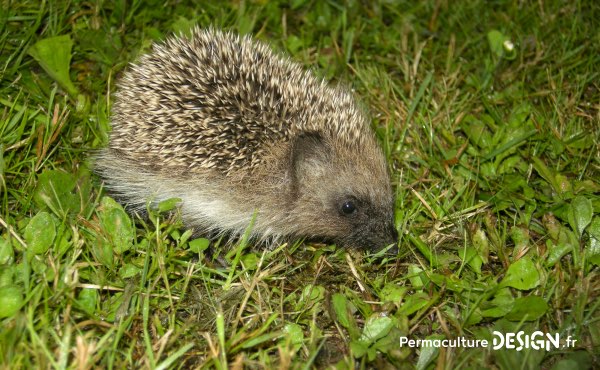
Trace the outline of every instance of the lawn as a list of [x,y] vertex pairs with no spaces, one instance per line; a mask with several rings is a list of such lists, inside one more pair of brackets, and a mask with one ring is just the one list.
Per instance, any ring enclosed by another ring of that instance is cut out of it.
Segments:
[[[534,369],[588,369],[600,367],[600,4],[594,1],[319,1],[315,0],[275,1],[47,1],[2,1],[0,17],[0,368],[218,368],[456,369],[461,368]],[[235,244],[195,237],[181,225],[174,201],[163,202],[145,218],[130,215],[104,191],[101,180],[92,172],[93,151],[107,144],[114,85],[130,62],[173,33],[187,32],[194,26],[221,28],[255,36],[333,83],[347,85],[367,108],[390,166],[396,197],[396,226],[400,235],[398,256],[372,255],[364,251],[293,241],[268,250],[243,239]]]

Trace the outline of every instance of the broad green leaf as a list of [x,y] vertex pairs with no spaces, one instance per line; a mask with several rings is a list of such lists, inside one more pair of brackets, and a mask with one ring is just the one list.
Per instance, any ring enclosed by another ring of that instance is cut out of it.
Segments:
[[555,183],[559,192],[563,195],[572,193],[573,190],[571,182],[568,177],[561,174],[556,174],[555,177]]
[[[15,283],[23,283],[26,288],[29,288],[31,283],[32,275],[31,267],[30,263],[28,263],[27,259],[23,259],[17,264],[12,266],[10,272],[12,273],[12,277]],[[12,285],[12,280],[11,283]]]
[[97,260],[110,269],[114,268],[115,260],[115,254],[111,244],[106,242],[106,240],[99,236],[91,246],[91,250],[96,260]]
[[589,226],[588,231],[590,239],[586,248],[586,254],[588,259],[593,263],[600,266],[600,217],[596,216],[592,221]]
[[464,286],[462,281],[457,278],[453,275],[447,276],[441,274],[433,273],[428,273],[427,277],[428,276],[431,280],[433,282],[440,287],[446,288],[452,291],[459,292],[463,291],[467,287]]
[[[554,364],[554,365],[551,370],[570,370],[583,368],[579,366],[579,365],[575,360],[569,359],[563,359]],[[591,368],[589,366],[585,368]]]
[[471,311],[466,311],[468,310],[463,311],[463,319],[464,323],[462,325],[465,327],[467,327],[478,324],[483,318],[481,311],[479,308],[477,308]]
[[514,303],[514,298],[509,288],[503,288],[498,290],[491,302],[488,303],[493,306],[492,307],[481,311],[481,315],[484,317],[502,317],[511,311]]
[[49,267],[49,265],[42,259],[37,259],[35,258],[30,261],[31,270],[38,276],[42,277],[50,282],[54,279],[55,275],[55,270]]
[[56,247],[55,250],[58,254],[58,256],[62,256],[69,250],[72,245],[71,240],[73,236],[72,234],[72,230],[67,226],[63,223],[60,223],[57,228],[57,236],[55,242]]
[[346,296],[340,293],[335,293],[332,297],[332,305],[338,321],[342,326],[348,330],[349,334],[352,339],[356,339],[359,335],[359,331],[355,320],[352,314],[352,309],[351,305]]
[[592,220],[593,214],[593,208],[591,200],[583,196],[576,196],[570,204],[568,216],[569,223],[574,231],[578,233],[580,239],[584,231],[589,224]]
[[210,240],[205,238],[196,238],[198,239],[191,240],[188,244],[191,251],[195,253],[199,253],[204,251],[208,248],[210,244]]
[[550,369],[552,370],[561,370],[584,369],[593,369],[594,359],[593,355],[584,350],[580,351],[570,351],[564,354],[565,356],[559,361]]
[[157,207],[159,212],[167,212],[172,210],[175,209],[178,204],[181,203],[182,199],[180,198],[170,198],[159,202],[158,207]]
[[13,279],[15,271],[15,266],[13,265],[1,265],[0,263],[0,287],[7,286],[9,286],[13,284]]
[[481,164],[480,171],[480,175],[486,178],[488,178],[493,179],[497,177],[496,167],[494,162],[489,162],[489,161]]
[[[179,229],[173,229],[170,234],[173,239],[177,241],[179,245],[185,245],[193,234],[193,230],[192,229],[182,230],[180,230],[184,232],[182,234]],[[189,244],[187,246],[189,249]]]
[[[420,348],[420,352],[418,360],[417,359],[416,369],[421,370],[426,369],[429,364],[437,357],[440,348],[433,346],[424,346]],[[427,337],[424,339],[435,340],[444,340],[444,335],[435,334]]]
[[23,293],[22,289],[18,286],[5,286],[0,288],[0,318],[4,318],[13,316],[19,310],[23,303]]
[[367,356],[368,362],[372,362],[375,358],[377,354],[377,353],[376,349],[372,346],[367,349]]
[[510,236],[514,243],[513,257],[520,255],[529,245],[529,239],[530,241],[529,233],[529,229],[517,226],[513,226],[510,230]]
[[476,249],[472,247],[463,248],[459,249],[458,253],[460,258],[475,272],[479,275],[481,274],[481,267],[483,262],[481,258],[477,253]]
[[[488,160],[497,157],[496,165],[498,164],[518,146],[537,133],[537,129],[531,129],[525,132],[522,128],[518,130],[509,130],[507,134],[506,130],[499,131],[495,137],[502,138],[502,141],[490,152],[485,155],[483,159]],[[497,173],[501,173],[501,169],[499,167]],[[503,171],[506,171],[504,167]]]
[[505,39],[505,37],[500,31],[496,30],[492,30],[487,33],[487,37],[488,43],[493,54],[494,54],[499,57],[501,57],[504,53],[502,45]]
[[[502,161],[498,167],[497,171],[499,175],[506,174],[512,174],[518,170],[518,166],[523,163],[522,157],[519,155],[514,155]],[[512,190],[518,186],[522,186],[522,184],[526,184],[526,182],[523,178],[519,178],[517,182],[512,182],[508,184]],[[494,155],[487,155],[486,158],[491,156],[493,159]]]
[[301,298],[302,299],[307,299],[311,301],[318,300],[322,300],[324,297],[324,289],[322,286],[318,285],[310,285],[304,288]]
[[255,270],[257,267],[259,260],[259,258],[256,253],[249,253],[242,255],[240,259],[245,269],[250,270]]
[[[119,33],[107,32],[103,29],[93,29],[79,28],[75,36],[75,42],[80,45],[92,49],[93,53],[88,54],[90,59],[105,65],[114,65],[120,62],[120,53],[123,47],[123,42]],[[149,38],[153,37],[147,33],[146,34]]]
[[380,338],[388,334],[393,326],[393,321],[390,317],[386,316],[381,316],[377,313],[369,317],[365,323],[362,334],[359,339],[360,342],[365,343],[371,344]]
[[399,308],[399,312],[407,316],[417,311],[426,306],[430,303],[430,297],[426,293],[422,292],[417,292],[417,293],[405,297],[405,301],[403,305]]
[[134,264],[130,263],[125,263],[119,270],[119,276],[124,279],[130,278],[135,276],[142,272],[142,269]]
[[299,52],[305,45],[303,40],[295,35],[289,35],[285,41],[285,44],[287,49],[291,54],[295,54]]
[[379,352],[388,353],[399,348],[400,339],[403,333],[398,327],[401,325],[396,317],[392,316],[393,326],[389,333],[374,343],[371,348]]
[[304,334],[301,326],[295,323],[287,323],[283,329],[284,334],[285,332],[285,337],[293,346],[296,349],[300,348],[304,340]]
[[13,248],[9,240],[6,240],[4,237],[0,236],[0,265],[4,265],[11,264],[14,258],[14,253]]
[[364,356],[367,353],[368,349],[368,345],[357,340],[353,340],[355,341],[351,341],[350,346],[352,353],[355,358],[360,358]]
[[540,176],[549,183],[556,192],[562,194],[561,187],[557,182],[554,174],[545,164],[542,160],[537,157],[532,157],[533,167]]
[[528,119],[532,112],[532,106],[526,101],[521,104],[517,106],[511,111],[509,121],[509,127],[517,129],[522,128],[526,125],[531,127],[531,123]]
[[490,148],[492,144],[491,141],[491,135],[485,123],[471,115],[467,115],[463,121],[462,125],[462,129],[465,133],[471,142],[480,148],[485,150]]
[[384,302],[392,302],[398,305],[400,304],[404,295],[408,289],[404,286],[399,286],[393,283],[387,283],[382,289],[379,295],[380,299]]
[[498,307],[494,307],[484,310],[481,311],[481,316],[484,317],[488,317],[497,318],[505,316],[505,315],[511,311],[512,307],[510,306],[496,306]]
[[515,299],[512,309],[505,317],[507,319],[513,321],[532,321],[536,320],[545,314],[548,309],[548,305],[545,300],[537,296],[526,296]]
[[191,34],[193,27],[198,23],[193,19],[189,19],[185,17],[180,15],[176,19],[171,25],[172,31],[176,34],[182,34],[189,37]]
[[133,240],[135,236],[135,230],[129,217],[120,204],[119,204],[110,197],[103,197],[98,210],[98,214],[101,226],[110,239],[112,248],[116,253],[121,254],[131,248],[133,244]]
[[425,282],[424,282],[422,277],[423,275],[422,273],[423,271],[418,265],[414,264],[410,264],[408,267],[408,277],[410,281],[413,288],[417,289],[423,286]]
[[324,298],[324,293],[325,291],[323,287],[324,286],[308,284],[303,290],[301,295],[298,300],[295,306],[295,310],[299,310],[306,309],[314,305],[318,302],[322,301]]
[[527,290],[532,289],[538,286],[540,282],[540,275],[534,263],[528,257],[523,257],[509,266],[506,275],[499,285],[504,286],[509,286],[521,290]]
[[73,174],[58,170],[47,170],[38,176],[38,182],[34,194],[34,200],[40,208],[48,208],[54,212],[57,216],[62,217],[71,213],[78,213],[82,207],[82,200],[88,197],[89,190],[88,186],[78,187],[77,178]]
[[516,51],[513,44],[509,38],[498,30],[490,30],[487,35],[488,43],[493,54],[498,57],[503,57],[506,59],[511,60],[516,57]]
[[543,217],[543,223],[550,237],[555,240],[558,240],[563,230],[563,226],[561,224],[553,214],[545,214]]
[[27,51],[55,81],[73,97],[78,96],[78,91],[71,81],[69,73],[72,54],[71,54],[73,43],[69,35],[61,35],[40,40]]
[[546,263],[547,266],[551,266],[558,262],[562,257],[571,252],[573,248],[571,244],[565,243],[560,242],[556,244],[550,240],[546,240],[546,245],[548,249],[548,255]]
[[77,302],[79,307],[87,313],[91,315],[95,312],[99,296],[97,290],[88,288],[83,288],[78,295]]
[[476,250],[483,263],[487,263],[489,258],[489,248],[490,250],[489,240],[484,230],[478,227],[474,234],[473,232],[472,238],[473,246]]
[[28,247],[28,251],[34,254],[43,254],[50,248],[56,236],[56,224],[52,216],[48,213],[44,211],[41,211],[29,221],[24,231],[24,237]]

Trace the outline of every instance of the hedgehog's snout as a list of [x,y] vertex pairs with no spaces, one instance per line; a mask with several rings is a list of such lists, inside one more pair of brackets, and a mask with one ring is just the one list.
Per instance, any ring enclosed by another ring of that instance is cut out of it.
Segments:
[[367,246],[369,250],[373,252],[377,252],[391,245],[394,245],[385,253],[389,255],[394,255],[398,253],[398,233],[392,220],[391,222],[378,229],[379,233],[377,233],[372,242]]
[[388,234],[390,238],[388,241],[389,243],[383,245],[383,247],[393,244],[393,247],[388,250],[386,254],[394,255],[398,254],[399,250],[398,245],[398,236],[399,238],[398,232],[395,226],[395,224],[392,219],[392,221],[388,226]]
[[398,253],[398,233],[394,225],[393,220],[386,222],[377,219],[373,219],[367,223],[357,228],[345,238],[341,240],[341,244],[347,247],[367,250],[371,252],[375,253],[393,244],[393,247],[389,248],[386,254],[390,255],[394,255]]

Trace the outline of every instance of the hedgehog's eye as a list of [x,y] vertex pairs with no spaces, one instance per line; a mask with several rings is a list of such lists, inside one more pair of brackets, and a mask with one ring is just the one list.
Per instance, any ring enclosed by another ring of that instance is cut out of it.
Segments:
[[349,215],[355,212],[356,211],[356,207],[353,201],[349,200],[343,203],[341,209],[342,213]]

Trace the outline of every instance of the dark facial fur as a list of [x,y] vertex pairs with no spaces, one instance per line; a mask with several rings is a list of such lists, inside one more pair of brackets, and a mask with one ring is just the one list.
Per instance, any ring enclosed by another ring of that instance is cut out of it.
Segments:
[[395,242],[397,237],[393,222],[393,197],[385,160],[364,114],[348,91],[337,87],[330,87],[292,62],[275,54],[264,44],[218,31],[196,29],[191,38],[173,38],[155,47],[153,52],[142,57],[120,80],[113,109],[110,145],[96,157],[96,169],[104,178],[108,189],[134,210],[144,208],[148,200],[155,202],[174,197],[182,198],[181,211],[187,226],[202,231],[241,235],[255,216],[253,235],[262,241],[301,237],[331,241],[348,247],[378,249]]

